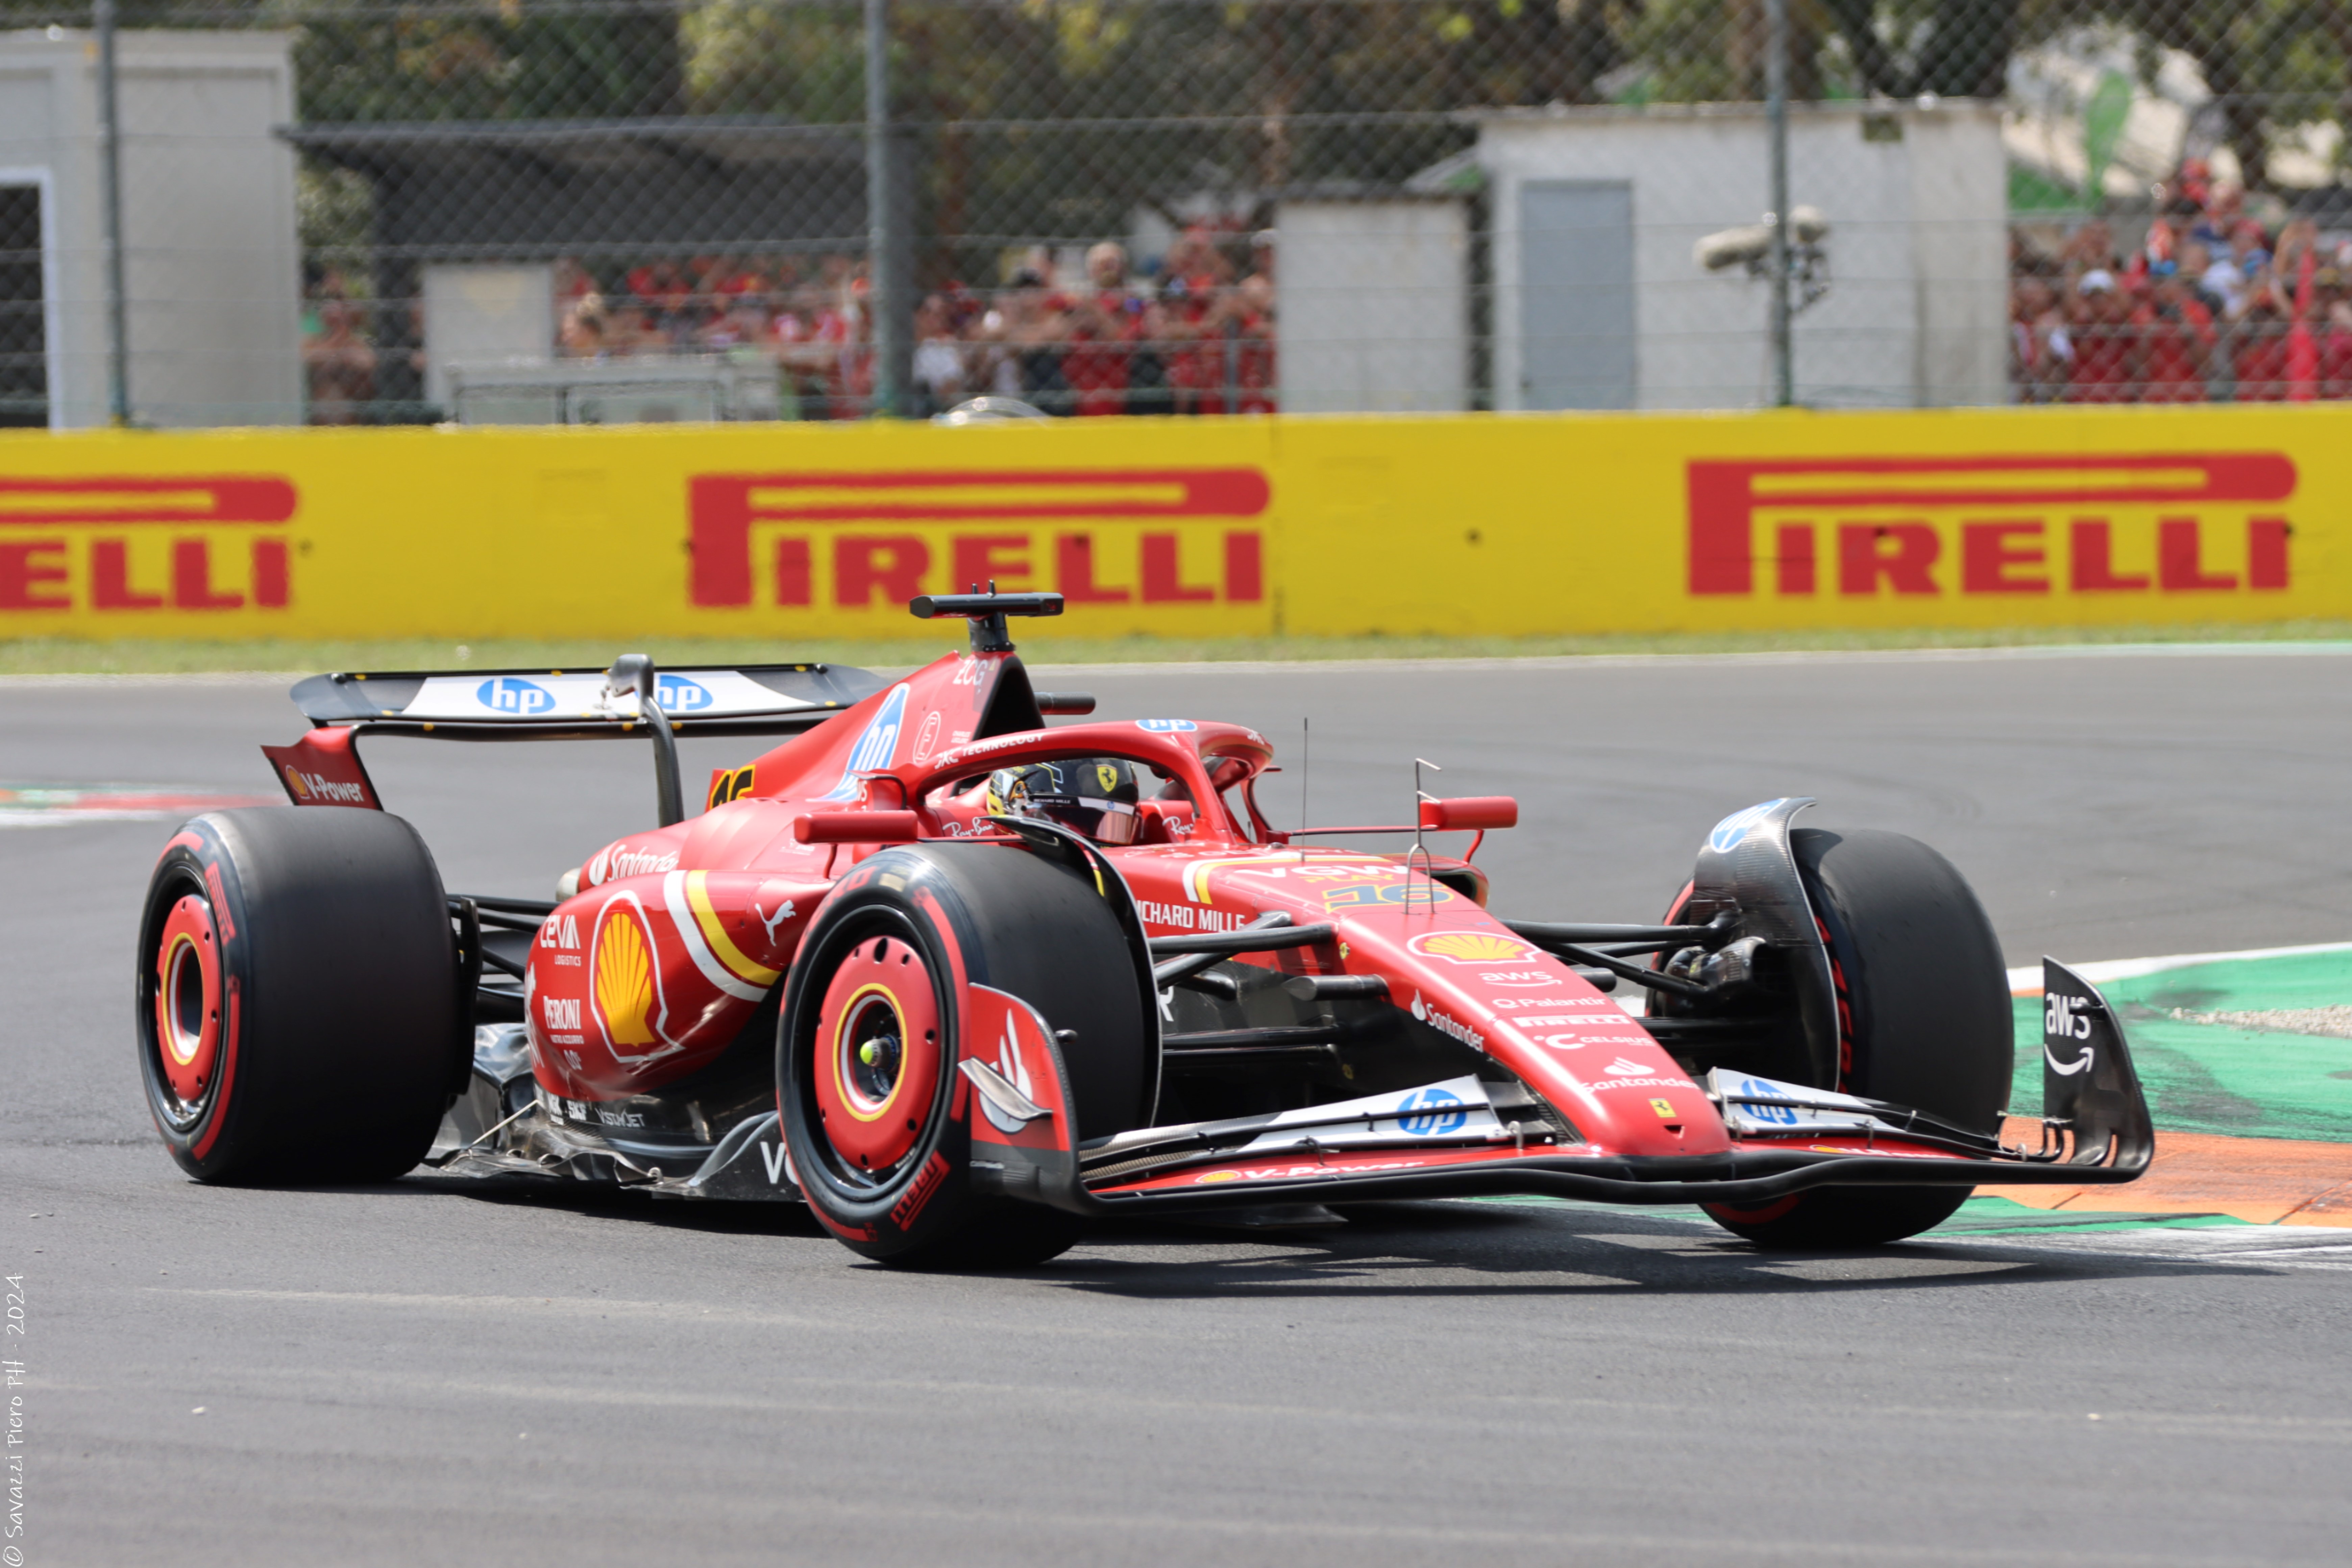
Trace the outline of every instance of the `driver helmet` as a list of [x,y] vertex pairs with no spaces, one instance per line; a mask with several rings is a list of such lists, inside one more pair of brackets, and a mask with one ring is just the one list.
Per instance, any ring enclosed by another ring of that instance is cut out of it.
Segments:
[[1064,826],[1098,842],[1118,845],[1132,844],[1138,834],[1139,788],[1132,764],[1116,758],[1090,757],[1021,765],[996,771],[988,777],[986,802],[989,815],[1038,818]]

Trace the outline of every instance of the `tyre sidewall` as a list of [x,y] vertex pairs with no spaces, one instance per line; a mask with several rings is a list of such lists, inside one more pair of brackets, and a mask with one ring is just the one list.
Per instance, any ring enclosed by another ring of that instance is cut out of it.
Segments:
[[[962,1013],[956,977],[969,974],[968,948],[942,907],[961,908],[955,889],[934,865],[919,856],[885,851],[863,863],[824,905],[793,960],[779,1023],[777,1069],[780,1122],[801,1191],[818,1218],[838,1239],[866,1257],[887,1258],[926,1247],[954,1227],[975,1201],[968,1187],[969,1127],[951,1116],[961,1077]],[[938,1006],[940,1069],[917,1141],[886,1181],[870,1186],[847,1181],[835,1169],[815,1109],[814,1077],[824,993],[831,974],[851,948],[879,935],[906,942],[922,956]]]
[[[167,847],[152,873],[142,913],[134,978],[134,1025],[142,1085],[152,1120],[175,1163],[198,1179],[215,1179],[236,1168],[248,1138],[240,1134],[256,1119],[249,1108],[262,1098],[244,1063],[253,930],[242,914],[242,881],[215,825],[201,816],[184,825]],[[179,1117],[179,1100],[163,1075],[158,1016],[158,945],[168,914],[182,896],[200,897],[210,908],[222,1004],[215,1079],[193,1121]]]
[[[415,831],[402,818],[343,808],[251,808],[206,814],[186,823],[167,847],[151,881],[137,957],[137,1042],[149,1108],[175,1162],[198,1179],[313,1182],[382,1181],[413,1168],[427,1150],[450,1097],[454,1063],[471,1047],[457,994],[455,940],[437,869]],[[156,938],[173,901],[188,891],[201,891],[212,911],[225,999],[218,1085],[194,1122],[176,1125],[161,1076],[154,1008]]]

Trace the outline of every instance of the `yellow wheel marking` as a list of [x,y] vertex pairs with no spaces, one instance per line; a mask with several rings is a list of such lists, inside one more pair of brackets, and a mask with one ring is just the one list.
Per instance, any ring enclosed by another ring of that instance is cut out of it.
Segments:
[[[838,1099],[853,1117],[864,1121],[877,1121],[888,1113],[907,1079],[904,1070],[908,1030],[904,1011],[894,994],[886,985],[871,982],[856,991],[842,1009],[830,1057]],[[892,1084],[890,1093],[870,1113],[858,1109],[864,1098],[843,1079],[843,1067],[847,1052],[846,1034],[850,1025],[860,1016],[862,1001],[870,995],[879,995],[889,1007],[898,1025],[901,1047],[901,1071]]]

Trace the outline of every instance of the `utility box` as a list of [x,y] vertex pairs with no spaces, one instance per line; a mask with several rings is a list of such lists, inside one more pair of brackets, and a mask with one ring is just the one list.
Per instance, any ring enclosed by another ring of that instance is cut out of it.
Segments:
[[1447,412],[1469,406],[1469,223],[1465,203],[1455,197],[1400,195],[1340,199],[1285,199],[1276,205],[1278,360],[1281,407],[1286,412]]
[[[164,426],[297,424],[304,416],[294,149],[270,132],[295,117],[289,33],[137,30],[117,36],[118,98],[130,401],[135,421]],[[0,423],[78,428],[107,422],[109,346],[97,49],[88,32],[57,27],[0,34]],[[24,240],[37,237],[40,264],[5,265],[32,254]]]
[[[1495,404],[1502,409],[1744,407],[1769,401],[1769,284],[1738,267],[1710,274],[1694,258],[1695,244],[1711,233],[1757,222],[1769,205],[1768,123],[1761,104],[1512,110],[1481,115],[1476,154],[1492,198]],[[1792,357],[1798,402],[1814,405],[1914,407],[2006,402],[2006,165],[1997,106],[1957,100],[1913,104],[1834,103],[1790,106],[1788,135],[1790,206],[1816,206],[1828,219],[1827,293],[1795,318]]]

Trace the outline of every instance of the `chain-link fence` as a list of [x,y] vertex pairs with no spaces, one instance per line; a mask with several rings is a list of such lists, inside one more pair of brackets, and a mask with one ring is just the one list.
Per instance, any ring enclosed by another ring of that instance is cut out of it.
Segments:
[[[1062,415],[1757,405],[1778,398],[1773,296],[1788,290],[1787,377],[1794,400],[1825,407],[2352,396],[2352,204],[2342,132],[2352,111],[2352,9],[2327,0],[122,0],[115,78],[121,244],[109,248],[104,153],[110,139],[90,11],[10,4],[0,72],[0,421],[84,425],[108,417],[113,342],[108,256],[121,258],[124,401],[133,420],[162,424],[624,421],[923,415],[987,394]],[[1788,225],[1769,225],[1776,123],[1786,153]]]

